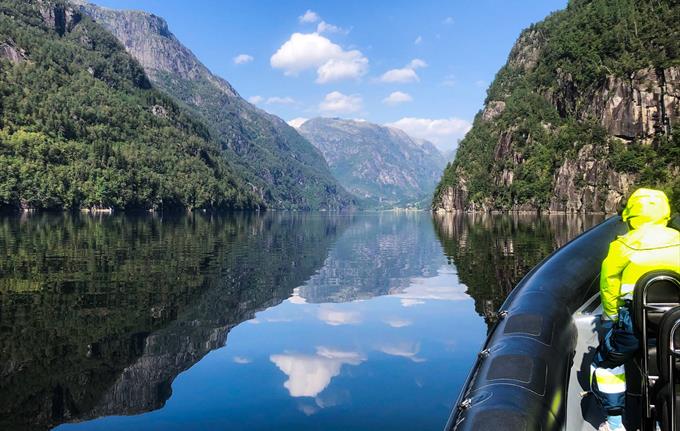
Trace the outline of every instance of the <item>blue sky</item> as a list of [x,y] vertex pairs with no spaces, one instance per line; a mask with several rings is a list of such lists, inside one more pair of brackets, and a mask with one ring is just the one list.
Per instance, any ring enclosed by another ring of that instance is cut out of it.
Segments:
[[171,31],[215,73],[228,80],[243,97],[286,120],[324,116],[364,119],[381,124],[393,124],[416,136],[431,140],[442,150],[451,150],[467,130],[475,114],[482,106],[487,86],[504,63],[513,44],[522,29],[542,19],[551,12],[565,7],[567,0],[480,0],[473,2],[449,1],[372,1],[344,0],[340,1],[210,0],[94,0],[96,4],[119,9],[140,9],[163,17],[168,21]]

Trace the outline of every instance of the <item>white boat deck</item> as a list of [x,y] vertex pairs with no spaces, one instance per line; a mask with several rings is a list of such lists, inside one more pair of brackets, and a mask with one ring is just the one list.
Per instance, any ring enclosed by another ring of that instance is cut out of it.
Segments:
[[[598,331],[600,318],[602,310],[598,293],[585,303],[573,316],[577,327],[578,337],[573,366],[572,366],[567,395],[567,415],[565,430],[570,431],[588,431],[597,430],[599,424],[603,422],[605,418],[604,412],[598,404],[593,394],[589,392],[590,388],[589,379],[590,367],[598,342]],[[629,392],[629,397],[638,397],[639,402],[639,394],[633,394]]]
[[565,429],[570,431],[589,430],[595,430],[604,419],[604,413],[591,393],[584,394],[590,389],[589,380],[589,370],[593,355],[598,343],[597,327],[602,311],[598,294],[585,303],[573,316],[577,327],[578,337],[574,361],[571,371],[567,396],[567,419]]

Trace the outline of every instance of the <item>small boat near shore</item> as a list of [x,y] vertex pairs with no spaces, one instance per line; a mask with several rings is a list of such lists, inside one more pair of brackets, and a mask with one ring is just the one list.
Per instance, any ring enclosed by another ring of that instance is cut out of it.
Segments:
[[[596,430],[605,417],[590,389],[589,368],[598,343],[599,322],[602,311],[599,295],[599,271],[611,241],[626,232],[626,225],[616,215],[588,230],[551,254],[528,273],[512,292],[498,312],[498,322],[489,332],[487,339],[462,388],[445,430]],[[641,340],[650,348],[641,350],[640,359],[627,369],[628,386],[626,416],[627,429],[651,430],[657,427],[653,419],[665,414],[676,421],[662,421],[662,429],[678,430],[678,401],[680,341],[680,307],[668,312],[680,303],[680,282],[672,276],[661,279],[664,304],[642,301],[655,315],[642,311],[635,326],[646,328],[638,322],[650,317],[655,331],[662,326],[671,335],[659,335],[658,353],[655,340]],[[664,378],[669,380],[666,385],[664,402],[659,402],[659,389]],[[664,314],[675,321],[658,323]],[[657,356],[666,376],[656,369]]]

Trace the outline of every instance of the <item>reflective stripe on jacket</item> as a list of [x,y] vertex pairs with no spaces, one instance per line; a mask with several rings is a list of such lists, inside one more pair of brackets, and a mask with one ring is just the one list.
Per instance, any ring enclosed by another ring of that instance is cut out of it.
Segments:
[[649,223],[639,227],[618,238],[610,244],[609,252],[602,264],[600,279],[600,291],[604,315],[613,320],[617,319],[618,309],[624,299],[632,299],[633,288],[640,277],[651,270],[672,270],[680,273],[680,232],[662,225]]

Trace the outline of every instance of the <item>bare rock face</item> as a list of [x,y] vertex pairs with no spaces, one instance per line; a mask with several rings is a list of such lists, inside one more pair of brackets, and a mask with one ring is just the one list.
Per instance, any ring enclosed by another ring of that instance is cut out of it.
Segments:
[[163,118],[167,118],[168,116],[167,110],[162,106],[160,105],[154,105],[151,107],[151,111],[154,116]]
[[680,68],[675,67],[658,70],[651,68],[642,69],[636,72],[628,79],[612,76],[608,76],[602,88],[596,92],[586,113],[591,114],[600,119],[601,124],[611,135],[630,140],[634,139],[651,140],[654,135],[661,133],[665,134],[670,133],[670,121],[680,119]]
[[26,54],[24,50],[16,46],[12,40],[5,41],[7,42],[0,43],[0,58],[8,59],[11,63],[16,64],[20,63],[26,60]]
[[69,5],[56,5],[51,2],[40,0],[38,0],[37,5],[45,23],[48,27],[55,30],[58,34],[62,35],[72,30],[81,20],[81,16],[79,12]]
[[533,30],[523,33],[513,47],[510,53],[508,63],[510,67],[523,70],[525,72],[531,71],[538,63],[543,45],[544,39],[543,35],[538,30]]
[[440,202],[435,210],[439,213],[469,211],[473,209],[468,207],[467,190],[463,177],[458,187],[446,187],[440,194]]
[[223,80],[215,78],[198,60],[192,52],[178,41],[176,37],[171,33],[165,20],[155,15],[136,11],[116,11],[81,2],[79,6],[82,11],[107,28],[125,47],[127,51],[137,59],[151,78],[156,79],[160,73],[171,73],[184,79],[191,80],[202,78],[208,78],[231,96],[236,97],[237,93],[230,84]]
[[589,144],[581,148],[576,159],[569,159],[565,161],[555,174],[553,196],[550,202],[549,211],[554,212],[595,212],[614,213],[620,200],[629,193],[636,179],[635,175],[620,173],[611,170],[605,155],[597,153],[603,150]]
[[483,120],[490,121],[498,117],[504,110],[506,105],[504,101],[490,101],[487,105],[483,111],[482,116]]

